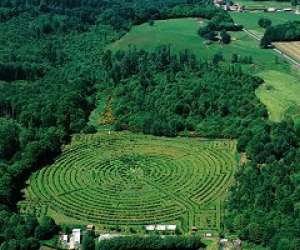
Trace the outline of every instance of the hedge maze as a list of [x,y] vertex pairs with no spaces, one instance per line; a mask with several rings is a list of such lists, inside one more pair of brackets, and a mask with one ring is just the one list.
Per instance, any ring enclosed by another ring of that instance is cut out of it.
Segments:
[[106,134],[102,133],[94,135],[78,135],[74,136],[72,143],[66,147],[60,158],[52,165],[37,172],[30,178],[28,186],[25,191],[26,200],[20,204],[20,209],[24,212],[30,212],[47,213],[47,208],[51,210],[70,218],[98,225],[140,225],[160,223],[179,223],[186,231],[192,226],[197,226],[201,229],[219,230],[221,215],[222,198],[231,182],[236,164],[235,155],[235,142],[227,140],[206,140],[186,138],[164,138],[126,133],[118,133]]

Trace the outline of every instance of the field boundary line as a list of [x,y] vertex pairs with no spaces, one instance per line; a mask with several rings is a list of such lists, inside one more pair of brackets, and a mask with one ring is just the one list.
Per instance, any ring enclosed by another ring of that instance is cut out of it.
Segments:
[[[300,67],[300,62],[298,62],[298,61],[294,59],[283,51],[279,49],[279,48],[275,46],[277,45],[273,45],[276,47],[272,49],[274,52],[278,54],[289,62],[298,67],[299,69]],[[260,41],[260,38],[255,34],[247,29],[244,28],[243,31],[251,37],[258,41]]]

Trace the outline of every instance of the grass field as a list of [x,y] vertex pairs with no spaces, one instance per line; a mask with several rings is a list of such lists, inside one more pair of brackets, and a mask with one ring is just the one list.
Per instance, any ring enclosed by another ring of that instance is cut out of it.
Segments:
[[[267,107],[269,111],[270,119],[274,121],[279,121],[288,116],[291,116],[297,123],[300,122],[300,75],[296,72],[300,69],[293,70],[293,67],[287,67],[279,68],[274,66],[274,68],[269,68],[258,73],[258,75],[264,79],[266,83],[257,90],[257,95]],[[271,19],[273,24],[279,24],[288,21],[300,20],[300,16],[290,13],[267,13],[260,12],[256,13],[232,13],[232,17],[234,18],[235,22],[241,24],[250,31],[260,36],[263,36],[264,29],[260,28],[257,23],[259,18],[263,17]],[[297,60],[299,60],[300,56],[298,48],[298,42],[293,43],[280,43],[275,45]]]
[[261,100],[267,107],[269,111],[270,118],[275,121],[279,121],[288,115],[294,118],[298,122],[300,122],[300,83],[299,78],[292,75],[276,71],[270,70],[270,71],[261,72],[260,76],[264,79],[266,83],[260,87],[257,91],[257,95]]
[[[208,46],[203,43],[203,39],[198,36],[197,30],[201,24],[195,19],[189,17],[184,19],[177,19],[157,21],[153,27],[147,24],[136,26],[120,40],[112,44],[109,48],[115,51],[122,49],[127,49],[131,44],[142,49],[151,50],[163,44],[170,44],[173,51],[180,51],[187,48],[193,52],[200,58],[210,58],[216,53],[221,51],[228,61],[233,53],[243,56],[253,56],[254,65],[246,66],[249,72],[257,74],[263,78],[267,83],[257,91],[258,95],[269,110],[270,118],[275,121],[282,119],[287,111],[295,118],[295,103],[300,92],[292,92],[290,96],[287,93],[291,90],[300,89],[296,83],[300,81],[300,74],[295,74],[290,65],[271,50],[264,50],[259,48],[258,41],[250,37],[245,32],[238,32],[232,33],[233,40],[230,45],[224,46],[216,43]],[[257,22],[260,17],[270,17],[274,23],[280,23],[287,20],[298,20],[300,17],[290,13],[234,13],[233,16],[236,22],[244,25],[248,29],[258,33],[263,31],[258,27]],[[272,86],[275,88],[271,91],[266,89],[265,86]],[[281,105],[289,105],[284,107]]]
[[115,133],[109,134],[103,132],[95,135],[82,135],[74,136],[71,144],[67,146],[62,155],[54,164],[35,173],[30,179],[25,192],[26,200],[19,204],[20,210],[25,213],[51,214],[58,223],[92,223],[100,226],[114,225],[133,226],[158,223],[175,223],[179,225],[186,231],[192,226],[196,226],[203,230],[219,231],[223,208],[222,200],[232,180],[236,162],[235,142],[227,140],[210,140],[183,138],[164,138],[126,133]]
[[274,43],[275,46],[282,51],[299,62],[300,62],[300,41],[295,41],[297,42],[278,42]]
[[288,21],[300,21],[300,16],[293,13],[282,12],[270,13],[260,12],[252,13],[254,12],[242,13],[232,12],[231,15],[236,23],[241,24],[250,31],[260,36],[264,35],[264,29],[259,26],[258,22],[260,18],[267,18],[271,20],[273,25],[284,23]]
[[244,0],[238,0],[234,1],[234,3],[238,3],[243,6],[247,7],[245,8],[251,10],[251,9],[255,9],[259,8],[262,9],[270,7],[281,8],[295,8],[293,7],[292,7],[290,2],[269,1],[262,1]]
[[218,43],[215,43],[211,45],[205,45],[203,40],[197,33],[199,26],[202,25],[196,18],[184,18],[182,19],[176,19],[156,21],[154,27],[147,24],[136,26],[122,38],[111,45],[107,48],[115,51],[122,49],[127,49],[130,45],[141,49],[152,50],[157,47],[163,45],[170,45],[173,51],[176,52],[188,49],[194,53],[200,58],[210,58],[215,54],[219,52],[223,53],[224,56],[228,61],[234,53],[244,56],[252,55],[254,58],[254,65],[251,66],[249,70],[259,71],[268,68],[280,68],[282,65],[275,65],[276,54],[271,51],[260,49],[258,43],[243,32],[236,32],[232,33],[232,44],[224,46]]

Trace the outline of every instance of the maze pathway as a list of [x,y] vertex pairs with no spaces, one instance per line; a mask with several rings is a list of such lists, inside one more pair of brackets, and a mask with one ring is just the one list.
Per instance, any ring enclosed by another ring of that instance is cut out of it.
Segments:
[[[63,153],[52,166],[47,167],[35,173],[29,180],[29,185],[26,190],[26,200],[23,204],[30,206],[42,204],[43,209],[34,209],[46,212],[45,207],[65,216],[82,221],[99,225],[140,225],[158,223],[173,223],[182,222],[186,227],[201,226],[206,211],[202,209],[208,204],[218,201],[226,191],[232,180],[236,163],[235,158],[235,142],[227,140],[208,140],[181,138],[163,138],[125,133],[113,133],[109,135],[103,134],[75,136],[71,144],[67,146]],[[207,214],[219,213],[220,205],[213,206]],[[211,215],[207,221],[211,222],[217,216]],[[217,227],[219,222],[215,221],[212,227]],[[30,211],[27,207],[25,211]]]

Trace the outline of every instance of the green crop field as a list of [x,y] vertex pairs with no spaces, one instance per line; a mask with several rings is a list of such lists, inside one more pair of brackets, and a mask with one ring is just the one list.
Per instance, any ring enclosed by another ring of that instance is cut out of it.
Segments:
[[74,136],[72,143],[66,147],[63,154],[54,164],[35,173],[29,180],[29,185],[25,191],[26,200],[19,204],[20,210],[25,213],[50,214],[60,223],[72,222],[93,223],[99,226],[114,225],[141,225],[159,223],[176,223],[186,230],[195,225],[204,230],[219,230],[222,217],[222,200],[232,180],[236,164],[235,142],[227,140],[208,140],[193,138],[166,138],[115,132],[110,134],[102,132],[95,135],[80,135]]

